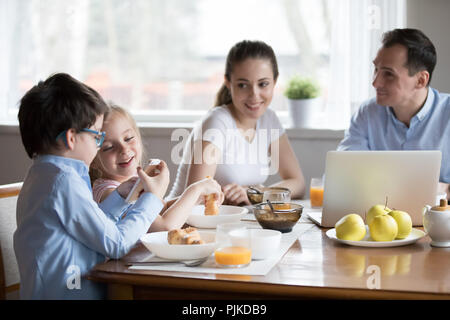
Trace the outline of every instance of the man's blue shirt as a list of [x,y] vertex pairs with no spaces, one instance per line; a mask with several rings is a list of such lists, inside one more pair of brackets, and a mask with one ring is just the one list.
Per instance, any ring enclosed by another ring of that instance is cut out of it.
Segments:
[[126,217],[120,220],[120,216],[129,206],[116,191],[105,201],[99,205],[93,199],[88,169],[84,162],[69,158],[47,155],[35,158],[19,195],[17,206],[17,229],[14,235],[14,248],[19,267],[21,282],[20,294],[22,299],[100,299],[105,297],[104,286],[88,280],[84,277],[92,267],[108,258],[120,258],[132,248],[141,236],[145,234],[164,205],[154,194],[144,193],[133,206],[128,209]]
[[436,90],[430,87],[424,105],[415,116],[411,119],[409,128],[395,117],[392,107],[386,107],[377,104],[375,98],[371,99],[364,103],[352,117],[350,127],[346,132],[344,138],[339,145],[337,150],[440,150],[442,153],[442,160],[440,174],[440,181],[446,183],[450,183],[450,95],[440,93]]

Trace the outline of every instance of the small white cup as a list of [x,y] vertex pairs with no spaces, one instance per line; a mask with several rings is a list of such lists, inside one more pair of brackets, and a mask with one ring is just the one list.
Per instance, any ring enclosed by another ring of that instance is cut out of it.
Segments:
[[231,240],[232,246],[237,246],[250,248],[252,253],[252,259],[255,260],[267,259],[275,255],[279,249],[282,233],[278,231],[274,230],[266,229],[249,229],[245,230],[234,230],[228,233]]

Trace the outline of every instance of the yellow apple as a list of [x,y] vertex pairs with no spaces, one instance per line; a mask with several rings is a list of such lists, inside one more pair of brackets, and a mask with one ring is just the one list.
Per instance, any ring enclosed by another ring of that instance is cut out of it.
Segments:
[[359,241],[363,239],[366,234],[366,230],[364,222],[362,218],[358,214],[349,214],[343,217],[335,224],[336,236],[337,238],[342,240]]
[[403,239],[407,237],[408,237],[412,230],[412,221],[410,216],[407,212],[398,210],[394,210],[387,213],[394,218],[397,223],[398,229],[398,233],[396,239]]
[[382,205],[378,204],[371,207],[367,213],[366,218],[366,223],[368,226],[372,222],[373,218],[379,215],[381,215],[388,214],[391,210],[386,205]]
[[374,217],[369,225],[369,231],[372,239],[376,241],[393,241],[396,237],[398,232],[398,228],[396,220],[391,216],[387,214],[382,214]]

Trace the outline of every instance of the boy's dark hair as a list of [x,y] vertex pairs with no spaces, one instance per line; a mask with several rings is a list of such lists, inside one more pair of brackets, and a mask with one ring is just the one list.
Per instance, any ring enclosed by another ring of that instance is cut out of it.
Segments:
[[[244,40],[234,45],[230,50],[227,56],[225,70],[225,77],[230,81],[234,65],[243,61],[249,58],[258,59],[267,59],[271,62],[274,80],[277,80],[279,74],[276,56],[271,46],[262,41],[256,41]],[[216,96],[215,106],[219,106],[228,104],[232,102],[231,95],[227,87],[223,84]]]
[[25,149],[29,157],[32,158],[37,155],[47,153],[50,149],[58,146],[56,138],[61,132],[72,128],[79,132],[84,128],[90,128],[95,122],[97,117],[105,113],[107,109],[107,105],[99,94],[93,89],[65,73],[58,73],[51,76],[44,81],[41,81],[27,92],[21,99],[18,116],[21,136]]
[[404,29],[396,29],[384,33],[382,41],[384,48],[388,48],[398,44],[405,46],[408,52],[407,62],[406,66],[408,69],[409,75],[412,76],[418,72],[424,70],[428,71],[429,75],[429,79],[427,87],[431,81],[432,74],[436,64],[436,50],[431,40],[421,31],[416,29],[406,28]]

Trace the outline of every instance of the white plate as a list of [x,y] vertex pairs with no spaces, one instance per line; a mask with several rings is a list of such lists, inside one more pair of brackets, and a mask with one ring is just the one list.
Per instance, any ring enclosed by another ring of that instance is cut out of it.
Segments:
[[219,215],[204,215],[204,211],[205,209],[204,205],[198,205],[193,208],[192,212],[187,219],[187,224],[199,228],[216,228],[218,224],[232,222],[239,222],[248,212],[247,208],[243,207],[224,205],[219,206]]
[[[391,247],[402,246],[414,243],[426,235],[426,233],[418,229],[413,228],[410,234],[407,238],[399,240],[389,241],[374,241],[371,239],[369,231],[367,230],[366,236],[360,241],[342,240],[337,238],[335,228],[334,228],[327,231],[326,234],[329,238],[338,242],[343,243],[348,245],[366,247]],[[368,229],[367,225],[365,229]]]
[[200,236],[205,242],[205,244],[187,245],[172,245],[168,243],[167,237],[168,231],[164,231],[162,232],[158,232],[148,233],[141,237],[140,240],[148,250],[160,258],[176,260],[184,260],[199,259],[210,256],[216,248],[215,232],[211,231],[199,231]]

